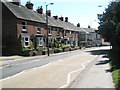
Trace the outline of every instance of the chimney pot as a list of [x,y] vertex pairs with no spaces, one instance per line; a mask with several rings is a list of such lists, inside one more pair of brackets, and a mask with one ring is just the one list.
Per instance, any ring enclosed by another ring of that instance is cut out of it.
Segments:
[[43,14],[43,10],[42,6],[40,7],[38,7],[37,12],[41,14]]
[[12,2],[10,3],[12,3],[19,6],[21,5],[21,0],[12,0]]
[[25,6],[29,9],[32,10],[33,10],[33,8],[34,4],[29,1],[28,1]]
[[57,20],[58,20],[58,16],[52,16]]
[[65,22],[68,22],[68,17],[65,17]]
[[63,19],[62,15],[59,19],[62,21],[64,21],[64,17]]
[[51,17],[51,10],[48,10],[47,13],[47,15]]

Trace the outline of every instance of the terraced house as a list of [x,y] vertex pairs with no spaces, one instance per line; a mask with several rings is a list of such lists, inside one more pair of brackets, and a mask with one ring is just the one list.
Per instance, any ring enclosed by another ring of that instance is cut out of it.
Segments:
[[[34,49],[38,49],[40,47],[44,48],[47,47],[46,38],[47,33],[46,26],[46,14],[43,13],[43,11],[42,7],[39,7],[36,12],[33,9],[33,5],[31,2],[27,2],[25,6],[20,5],[20,2],[2,2],[2,11],[3,19],[2,23],[3,29],[2,36],[3,34],[3,49],[2,47],[3,54],[17,54],[21,53],[23,49],[25,50],[30,48]],[[55,16],[51,17],[51,13],[49,10],[48,13],[47,12],[49,23],[48,22],[49,28],[49,42],[50,48],[54,47],[58,47],[55,44],[55,42],[57,42],[65,44],[65,45],[78,46],[78,31],[74,29],[75,27],[74,25],[68,22],[68,17],[65,18],[65,20],[65,22],[63,17],[61,17]]]
[[[40,7],[35,11],[33,9],[34,3],[33,5],[30,1],[25,4],[27,5],[23,6],[20,2],[6,2],[2,1],[1,4],[2,2],[2,53],[3,55],[7,55],[22,54],[27,51],[28,52],[32,54],[32,55],[36,53],[40,54],[41,50],[43,55],[43,50],[45,55],[46,47],[48,47],[47,39],[46,20],[46,14],[43,13],[43,9],[42,6]],[[49,9],[47,12],[48,18],[49,34],[48,42],[49,40],[49,47],[51,51],[52,54],[54,49],[55,50],[64,51],[64,47],[69,47],[70,50],[71,48],[72,47],[76,47],[82,44],[85,45],[87,45],[86,33],[87,31],[75,26],[72,23],[68,22],[68,17],[62,18],[64,17],[52,16],[51,17],[51,12]],[[80,41],[82,36],[86,36],[81,40],[83,41]],[[80,34],[80,33],[84,33],[85,34]]]

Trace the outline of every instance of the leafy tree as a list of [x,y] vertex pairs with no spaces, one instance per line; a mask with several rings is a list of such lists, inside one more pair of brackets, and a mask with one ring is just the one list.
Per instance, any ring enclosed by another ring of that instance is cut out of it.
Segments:
[[78,22],[77,27],[80,27],[80,23],[79,24]]
[[111,43],[112,47],[112,48],[110,56],[111,63],[117,67],[120,67],[120,59],[119,61],[120,57],[120,2],[111,2],[108,6],[108,8],[106,8],[104,13],[102,14],[102,18],[100,20],[100,24],[99,29],[100,33],[103,37],[103,38]]
[[102,19],[100,19],[100,26],[99,27],[100,33],[103,37],[104,38],[108,41],[112,43],[112,39],[116,37],[113,37],[117,35],[117,37],[120,37],[119,33],[120,35],[120,2],[115,3],[117,2],[111,2],[109,6],[108,4],[108,7],[105,11],[102,16]]

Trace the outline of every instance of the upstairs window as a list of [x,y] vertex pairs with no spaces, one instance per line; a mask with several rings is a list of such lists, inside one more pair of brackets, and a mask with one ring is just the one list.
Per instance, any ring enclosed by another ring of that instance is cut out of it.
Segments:
[[27,32],[27,22],[23,21],[25,22],[22,22],[22,32]]
[[76,36],[76,32],[74,32],[75,38]]
[[57,28],[57,35],[60,35],[60,30],[61,29]]
[[65,29],[64,34],[64,36],[67,36],[67,31]]
[[37,29],[37,33],[40,33],[41,32],[40,25],[41,24],[38,24]]
[[48,30],[48,34],[52,34],[51,27],[49,27]]

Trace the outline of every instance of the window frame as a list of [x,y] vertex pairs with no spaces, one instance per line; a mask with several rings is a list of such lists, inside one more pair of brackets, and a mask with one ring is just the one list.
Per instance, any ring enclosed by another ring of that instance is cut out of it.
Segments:
[[42,37],[36,37],[37,39],[37,47],[45,45],[44,44],[44,38]]
[[[29,47],[30,46],[29,42],[30,44],[30,37],[28,36],[24,36],[23,39],[23,43],[24,47]],[[28,38],[28,40],[25,39]],[[28,45],[25,44],[28,43]]]
[[[22,21],[22,32],[27,32],[27,21]],[[24,23],[26,24],[23,24]],[[26,28],[23,28],[24,27]]]
[[37,33],[41,33],[41,25],[39,23],[37,26]]
[[52,27],[48,27],[48,34],[52,34]]

